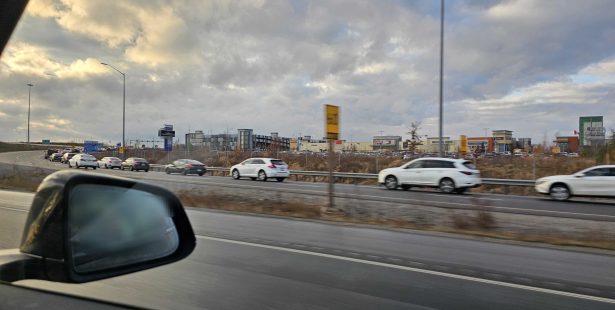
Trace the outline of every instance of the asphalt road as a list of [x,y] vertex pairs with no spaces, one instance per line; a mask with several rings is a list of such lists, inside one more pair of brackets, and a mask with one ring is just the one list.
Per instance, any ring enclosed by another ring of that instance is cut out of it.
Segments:
[[[577,217],[594,219],[615,220],[615,200],[602,199],[575,198],[571,201],[563,202],[553,201],[545,197],[536,197],[509,195],[499,195],[478,193],[461,195],[442,194],[431,190],[395,191],[389,191],[382,187],[345,184],[335,184],[335,192],[346,197],[377,202],[379,201],[447,207],[460,207],[473,208],[480,204],[481,208],[486,206],[495,211],[512,212],[539,212],[544,215]],[[229,177],[198,176],[194,175],[186,176],[174,174],[169,176],[162,172],[152,172],[144,173],[114,170],[98,169],[99,172],[140,179],[157,183],[163,182],[184,183],[188,186],[222,185],[237,188],[264,190],[281,189],[311,195],[324,195],[327,191],[327,184],[323,183],[301,182],[295,182],[288,180],[282,183],[273,181],[269,182],[259,182],[248,179],[235,180]],[[66,169],[66,165],[47,161],[42,158],[42,151],[1,153],[0,162],[56,169]]]
[[[197,248],[191,256],[181,262],[133,274],[87,284],[74,285],[22,280],[19,284],[153,308],[196,309],[439,309],[615,309],[615,256],[585,253],[498,243],[421,233],[407,233],[324,223],[188,209],[188,213],[198,239]],[[32,194],[0,191],[0,248],[9,248],[18,244]]]

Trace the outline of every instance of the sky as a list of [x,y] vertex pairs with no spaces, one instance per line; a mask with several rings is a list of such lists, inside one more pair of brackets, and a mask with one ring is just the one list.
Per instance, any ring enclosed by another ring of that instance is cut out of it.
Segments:
[[[430,0],[354,0],[310,1],[304,0],[186,1],[31,0],[0,60],[0,141],[24,141],[26,137],[29,82],[34,84],[31,90],[31,140],[120,142],[122,133],[122,75],[100,62],[111,64],[126,74],[126,139],[152,139],[163,124],[173,124],[178,136],[197,129],[209,133],[235,132],[239,128],[251,128],[258,134],[278,133],[289,138],[300,135],[324,136],[324,103],[341,106],[341,138],[353,141],[370,141],[373,134],[405,135],[412,122],[421,122],[420,135],[438,136],[440,1]],[[482,136],[487,130],[511,129],[516,137],[531,137],[534,143],[553,140],[555,134],[572,135],[582,115],[604,115],[606,128],[615,128],[615,1],[473,0],[447,0],[445,10],[444,55],[444,135],[455,138],[459,135]]]

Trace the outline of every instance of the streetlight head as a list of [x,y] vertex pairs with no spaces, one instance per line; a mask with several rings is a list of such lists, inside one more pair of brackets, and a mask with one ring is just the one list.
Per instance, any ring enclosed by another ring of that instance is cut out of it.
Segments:
[[103,62],[100,63],[103,65],[107,65],[108,67],[108,64]]
[[34,86],[34,85],[30,83],[26,84],[31,87]]

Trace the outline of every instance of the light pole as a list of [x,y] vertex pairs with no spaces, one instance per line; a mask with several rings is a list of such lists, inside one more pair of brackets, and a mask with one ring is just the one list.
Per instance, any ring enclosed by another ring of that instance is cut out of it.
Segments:
[[109,64],[101,62],[102,65],[108,66],[112,68],[122,75],[123,79],[123,107],[122,128],[122,145],[123,151],[122,155],[123,159],[126,159],[125,135],[125,114],[126,106],[125,102],[126,88],[125,77],[126,77],[125,73],[119,70],[113,66]]
[[443,53],[444,45],[443,41],[444,29],[444,0],[441,0],[441,17],[440,40],[440,70],[439,93],[439,133],[438,154],[439,158],[443,156]]
[[34,85],[32,83],[28,83],[27,86],[29,87],[28,90],[28,108],[27,127],[27,143],[29,146],[30,142],[30,120],[31,102],[31,89]]

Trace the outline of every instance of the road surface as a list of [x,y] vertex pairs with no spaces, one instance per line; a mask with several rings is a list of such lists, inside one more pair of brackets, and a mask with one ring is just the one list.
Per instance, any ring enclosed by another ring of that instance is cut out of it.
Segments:
[[[408,233],[315,222],[188,209],[188,214],[197,235],[198,244],[193,254],[181,262],[121,277],[79,285],[51,283],[40,281],[21,281],[20,284],[153,308],[204,309],[461,309],[615,309],[615,256],[594,254],[499,243],[421,233]],[[7,248],[18,244],[32,194],[0,190],[0,247]]]

